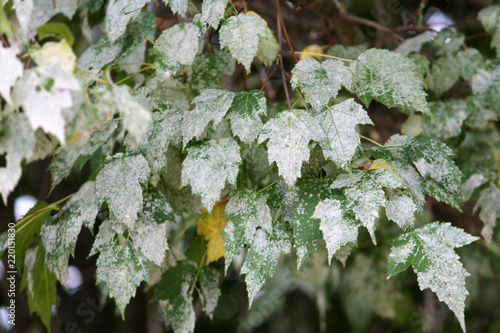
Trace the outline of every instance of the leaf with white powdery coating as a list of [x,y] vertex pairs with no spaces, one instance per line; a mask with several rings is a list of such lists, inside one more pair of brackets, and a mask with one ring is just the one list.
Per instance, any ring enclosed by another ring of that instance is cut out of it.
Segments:
[[113,245],[103,247],[96,263],[97,268],[96,273],[96,284],[104,282],[109,292],[110,297],[114,298],[123,318],[126,305],[129,303],[131,297],[135,296],[137,288],[142,281],[148,281],[149,277],[149,262],[140,256],[130,243],[128,242],[122,245],[111,244]]
[[117,108],[123,119],[124,126],[135,139],[139,143],[146,132],[151,121],[151,112],[138,103],[130,93],[126,86],[119,86],[113,85],[113,93]]
[[192,102],[197,106],[192,111],[184,112],[181,128],[182,126],[183,145],[186,146],[193,137],[199,137],[203,132],[206,126],[212,121],[215,127],[223,118],[231,106],[235,93],[220,89],[205,89]]
[[453,100],[447,103],[439,102],[432,102],[428,104],[432,115],[422,115],[422,123],[425,133],[441,139],[447,139],[459,135],[462,131],[462,124],[471,112],[468,106],[464,100]]
[[234,258],[241,253],[245,244],[249,246],[252,242],[256,231],[258,227],[270,233],[272,232],[272,218],[269,206],[266,204],[267,196],[258,193],[249,189],[243,188],[238,190],[234,196],[230,199],[225,208],[225,214],[231,216],[229,222],[227,223],[223,232],[225,239],[224,245],[225,249],[225,272],[226,272]]
[[[109,39],[112,43],[125,33],[126,28],[129,21],[136,17],[140,14],[140,11],[133,11],[136,9],[141,7],[145,4],[145,0],[129,0],[125,1],[121,0],[111,0],[108,5],[106,10],[105,23],[105,30]],[[130,12],[129,14],[125,14],[126,12]]]
[[292,74],[291,83],[294,89],[299,87],[304,94],[306,102],[312,105],[316,111],[321,111],[329,101],[337,96],[342,84],[350,90],[352,75],[348,68],[339,60],[328,59],[322,62],[318,62],[315,58],[308,58],[298,62],[295,66],[291,73]]
[[192,147],[187,150],[188,154],[183,162],[182,181],[183,186],[190,184],[192,188],[193,193],[200,194],[203,206],[211,210],[216,201],[219,201],[221,191],[224,189],[226,181],[236,186],[236,179],[241,162],[240,149],[237,143],[232,137],[216,140],[211,140]]
[[176,13],[183,17],[184,17],[188,9],[189,4],[190,0],[162,0],[165,4],[169,6],[174,14]]
[[491,43],[491,47],[496,49],[498,57],[500,54],[500,8],[499,4],[494,6],[490,6],[483,9],[478,13],[478,18],[481,22],[485,29],[492,37]]
[[238,136],[244,143],[252,144],[256,139],[263,124],[259,116],[265,116],[267,113],[267,108],[265,94],[257,90],[253,90],[249,92],[238,92],[235,96],[227,117],[231,120],[231,128],[234,134]]
[[357,61],[352,62],[351,69],[353,73],[352,82],[352,89],[367,107],[373,99],[389,107],[398,107],[406,111],[417,110],[423,112],[429,112],[426,99],[426,94],[423,90],[422,83],[415,72],[415,65],[407,58],[400,54],[386,50],[376,49],[371,49],[362,53],[359,57]]
[[197,26],[184,23],[179,23],[164,31],[156,40],[155,45],[150,52],[155,56],[154,68],[159,72],[159,74],[166,78],[172,75],[183,65],[190,65],[192,64],[198,50],[198,39],[199,29]]
[[323,234],[328,252],[329,265],[334,254],[337,258],[337,252],[339,252],[341,259],[345,265],[345,255],[342,254],[342,248],[351,244],[356,244],[358,236],[358,227],[361,224],[352,217],[345,214],[346,208],[342,202],[336,199],[330,199],[330,198],[320,202],[316,207],[313,217],[321,220],[320,227]]
[[249,306],[251,307],[254,298],[265,282],[265,280],[273,275],[278,263],[280,256],[282,252],[288,254],[291,248],[291,244],[289,236],[283,230],[275,230],[272,237],[262,229],[256,231],[251,247],[246,255],[245,261],[241,269],[241,274],[246,274],[245,281],[247,285],[247,289],[249,300]]
[[280,47],[274,35],[273,31],[266,26],[266,37],[259,37],[259,42],[257,54],[258,59],[266,66],[270,67],[276,60],[278,56],[280,51]]
[[150,176],[150,170],[147,162],[142,155],[125,155],[120,152],[112,156],[108,156],[103,162],[103,166],[96,178],[96,191],[100,202],[106,201],[111,212],[116,216],[118,220],[129,228],[133,227],[137,218],[137,213],[143,209],[143,200],[141,184],[147,184]]
[[217,30],[220,20],[222,20],[224,16],[225,9],[228,3],[228,0],[204,0],[202,4],[201,12],[201,22],[205,22],[215,29]]
[[481,209],[479,216],[484,223],[484,226],[481,232],[487,241],[491,241],[493,234],[493,229],[496,223],[496,221],[500,216],[500,191],[496,185],[492,181],[489,187],[481,191],[481,194],[474,208],[476,212],[478,208],[482,208]]
[[2,73],[2,80],[0,80],[0,95],[9,105],[11,102],[10,91],[16,80],[23,75],[23,66],[20,60],[16,56],[16,51],[12,48],[4,48],[3,45],[0,45],[0,73]]
[[259,37],[266,37],[266,25],[262,19],[254,15],[246,14],[239,14],[239,15],[228,18],[222,25],[219,31],[220,37],[221,48],[228,47],[233,57],[243,64],[247,72],[249,72],[251,63],[254,57],[257,55],[259,43]]
[[313,115],[317,122],[321,128],[320,137],[317,141],[321,145],[325,158],[329,158],[335,162],[340,167],[346,169],[350,169],[350,162],[354,154],[356,149],[360,143],[359,135],[355,128],[359,124],[373,124],[367,113],[362,106],[355,102],[354,99],[349,99],[341,103],[333,106]]
[[221,292],[219,285],[219,281],[220,275],[219,270],[214,268],[215,267],[207,266],[202,268],[202,275],[200,279],[201,290],[203,295],[205,313],[210,317],[208,318],[213,319],[213,315],[219,299]]
[[269,139],[268,146],[268,156],[270,164],[275,160],[278,166],[280,175],[284,178],[288,185],[293,185],[301,173],[302,161],[308,161],[310,153],[308,145],[310,140],[319,140],[322,129],[316,121],[309,113],[304,110],[294,110],[280,112],[276,117],[267,122],[262,128],[258,140],[259,144]]
[[376,245],[375,228],[375,220],[379,215],[380,206],[386,206],[386,197],[383,188],[397,188],[404,185],[396,173],[390,171],[379,169],[366,172],[362,171],[355,171],[352,175],[342,174],[332,183],[331,188],[342,188],[346,197],[346,209],[352,210],[356,218],[360,220],[367,229],[374,244]]
[[50,217],[42,227],[40,234],[46,251],[45,256],[45,261],[48,267],[57,277],[60,282],[65,286],[69,275],[68,266],[68,262],[70,255],[74,256],[77,239],[83,225],[92,230],[99,208],[99,204],[95,192],[95,182],[89,181],[82,186],[78,192],[74,194],[58,213],[54,217]]
[[445,302],[457,317],[464,332],[465,328],[464,315],[465,299],[468,294],[466,287],[466,278],[470,275],[463,267],[459,260],[459,256],[455,253],[454,249],[470,243],[480,238],[465,233],[462,229],[454,227],[449,223],[434,222],[412,232],[404,234],[394,240],[388,263],[388,278],[393,276],[405,270],[411,265],[417,276],[419,285],[421,290],[428,288],[435,292],[439,300]]

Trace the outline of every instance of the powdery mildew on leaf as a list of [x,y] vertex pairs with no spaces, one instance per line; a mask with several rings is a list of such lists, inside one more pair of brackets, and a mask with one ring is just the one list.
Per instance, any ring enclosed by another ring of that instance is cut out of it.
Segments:
[[324,237],[329,256],[328,257],[329,264],[330,264],[332,256],[338,252],[342,247],[352,243],[356,244],[358,235],[359,222],[345,214],[346,209],[340,201],[336,199],[327,199],[320,202],[316,207],[312,217],[321,220],[320,227]]
[[260,61],[266,66],[270,67],[276,60],[280,52],[280,48],[275,36],[274,35],[273,31],[266,26],[266,33],[265,37],[259,37],[259,43],[257,52],[257,56]]
[[214,206],[215,202],[219,200],[221,191],[224,189],[226,181],[236,186],[236,179],[241,162],[240,149],[236,141],[233,138],[229,137],[218,140],[211,140],[190,148],[187,150],[188,154],[183,162],[182,181],[183,186],[190,184],[194,193],[201,195],[201,199],[204,207],[210,209]]
[[279,230],[275,230],[272,237],[262,229],[256,231],[251,247],[246,256],[245,261],[241,269],[241,274],[246,274],[245,281],[247,285],[247,289],[249,301],[250,308],[256,295],[265,282],[265,280],[273,275],[278,263],[281,253],[289,253],[291,248],[290,240],[287,234],[283,231]]
[[130,233],[133,240],[134,248],[141,253],[144,257],[153,262],[160,267],[164,259],[166,250],[168,250],[166,227],[165,223],[159,223],[155,221],[145,221],[141,219],[134,225],[134,229]]
[[118,121],[109,121],[96,130],[87,138],[82,138],[75,143],[60,147],[54,154],[49,168],[52,177],[51,182],[51,190],[65,178],[69,175],[76,161],[78,161],[80,169],[84,165],[86,161],[90,159],[97,150],[105,144],[118,126]]
[[207,23],[212,27],[217,30],[220,20],[222,20],[224,16],[225,9],[228,3],[228,0],[204,0],[202,4],[201,12],[201,21]]
[[470,275],[463,267],[459,260],[459,256],[455,253],[454,249],[471,243],[479,238],[466,233],[461,229],[452,226],[448,223],[435,222],[427,225],[410,233],[404,234],[395,240],[389,257],[388,270],[388,278],[393,276],[405,270],[411,265],[418,278],[419,285],[421,290],[428,288],[435,292],[439,300],[446,303],[457,317],[464,332],[465,328],[464,315],[465,299],[468,294],[466,287],[466,278]]
[[436,32],[432,32],[428,31],[430,32],[425,32],[418,35],[414,37],[405,39],[394,51],[400,53],[405,56],[406,56],[413,52],[419,52],[423,44],[431,41],[436,37]]
[[269,139],[268,145],[268,156],[270,164],[275,161],[277,163],[280,175],[284,178],[288,185],[293,185],[299,176],[300,178],[302,162],[309,160],[310,151],[308,145],[310,140],[319,140],[322,129],[314,118],[311,117],[309,113],[304,110],[294,110],[280,112],[276,117],[270,120],[263,126],[259,136],[258,143],[261,143]]
[[96,263],[97,268],[96,275],[96,283],[104,283],[108,289],[110,297],[114,298],[117,306],[123,317],[125,309],[131,298],[135,296],[137,288],[141,282],[149,280],[149,262],[141,257],[129,242],[124,243],[126,244],[120,245],[114,244],[103,248]]
[[148,162],[152,173],[151,182],[154,184],[158,183],[160,171],[167,168],[167,151],[170,144],[178,148],[180,148],[182,141],[181,125],[182,115],[178,109],[170,108],[153,113],[151,123],[150,123],[141,143],[138,150],[141,151]]
[[470,113],[470,109],[464,100],[454,100],[447,103],[439,102],[433,102],[428,104],[431,111],[432,116],[428,115],[422,115],[422,122],[423,128],[426,134],[442,139],[446,139],[457,136],[461,133],[463,123]]
[[352,75],[348,68],[339,60],[328,59],[322,62],[318,62],[315,58],[308,58],[298,62],[295,66],[291,73],[292,74],[291,83],[294,89],[299,87],[304,94],[306,102],[312,105],[316,111],[320,111],[324,109],[326,104],[329,104],[330,99],[334,98],[338,95],[338,91],[344,86],[349,89],[351,86],[351,81]]
[[355,128],[359,124],[373,124],[367,113],[362,106],[355,102],[353,98],[345,101],[321,112],[314,114],[313,116],[321,128],[320,137],[318,141],[322,147],[324,157],[332,160],[340,167],[346,169],[350,168],[350,162],[360,141],[359,135]]
[[418,209],[414,201],[409,197],[401,193],[394,191],[389,191],[389,198],[386,205],[386,212],[387,218],[397,223],[403,230],[407,230],[411,229],[414,225],[415,221],[415,213]]
[[207,266],[202,269],[203,274],[203,278],[200,283],[203,296],[205,313],[209,316],[210,319],[213,319],[213,315],[219,299],[221,292],[219,285],[219,281],[220,275],[219,270],[213,267]]
[[487,241],[491,241],[493,234],[493,228],[495,227],[496,221],[500,216],[500,191],[496,185],[492,181],[489,186],[485,189],[481,191],[481,194],[474,208],[475,212],[478,208],[482,208],[481,209],[479,216],[484,223],[484,226],[481,232]]
[[191,65],[198,51],[198,35],[200,32],[197,26],[184,23],[178,23],[172,27],[163,31],[161,35],[157,38],[151,52],[155,57],[154,67],[162,77],[167,78],[174,74],[183,65]]
[[446,56],[439,58],[432,63],[432,66],[428,76],[428,80],[430,87],[436,94],[440,95],[444,93],[450,89],[455,83],[459,79],[461,72],[460,64],[456,56],[451,54],[447,54]]
[[223,118],[229,109],[236,93],[220,89],[205,89],[192,102],[197,106],[191,111],[185,112],[183,113],[182,128],[183,144],[184,148],[193,137],[199,137],[203,132],[206,126],[211,122],[213,122],[213,126],[217,125]]
[[471,197],[475,190],[485,183],[486,183],[488,179],[481,173],[477,173],[473,174],[463,183],[462,188],[462,198],[463,202],[464,202],[468,201]]
[[352,62],[351,69],[353,73],[352,82],[352,89],[367,107],[373,99],[389,107],[398,107],[404,110],[417,110],[423,112],[429,112],[426,99],[426,94],[423,90],[421,81],[414,72],[415,66],[409,59],[400,54],[386,50],[376,49],[370,49],[361,54],[357,61]]
[[95,182],[89,181],[82,186],[78,192],[74,194],[59,212],[53,217],[49,218],[42,227],[40,234],[46,251],[45,256],[45,261],[48,267],[57,277],[64,286],[69,276],[68,265],[69,256],[74,255],[77,239],[83,225],[92,230],[98,212],[99,206],[95,192]]
[[344,174],[340,175],[331,185],[332,188],[343,188],[344,195],[346,196],[346,209],[353,211],[356,218],[360,220],[369,231],[372,241],[376,246],[375,227],[375,220],[379,215],[380,206],[386,206],[386,197],[383,188],[396,188],[404,186],[397,174],[386,170],[377,169],[368,172],[360,171],[353,172],[353,175]]
[[202,53],[196,56],[192,65],[193,74],[191,77],[191,87],[198,90],[205,89],[218,89],[223,88],[223,75],[233,75],[236,65],[236,63],[229,53],[219,52],[215,53]]
[[152,118],[151,112],[138,103],[130,93],[127,87],[113,85],[113,94],[116,106],[123,120],[124,126],[137,142],[140,142],[147,130]]
[[112,156],[108,156],[103,162],[103,166],[96,178],[96,190],[100,202],[106,201],[111,212],[115,215],[118,220],[129,228],[133,228],[139,211],[143,209],[143,200],[141,184],[147,184],[150,176],[150,170],[147,162],[142,155],[125,155],[120,152]]
[[227,116],[231,122],[231,129],[235,135],[239,137],[241,141],[251,144],[256,140],[259,132],[263,124],[260,116],[265,116],[267,113],[266,99],[264,93],[257,90],[253,90],[249,92],[238,92],[235,96]]
[[230,199],[225,208],[225,214],[231,217],[223,232],[225,236],[225,248],[226,252],[225,267],[226,272],[234,258],[241,253],[245,244],[249,246],[252,242],[256,231],[258,227],[270,233],[272,232],[272,219],[270,209],[266,202],[268,197],[248,189],[242,188]]
[[165,4],[169,6],[174,14],[176,13],[184,17],[188,9],[189,4],[190,0],[162,0]]
[[[136,9],[141,7],[145,4],[145,0],[111,0],[108,5],[106,10],[105,23],[105,30],[109,39],[112,43],[125,33],[126,28],[129,21],[133,19],[139,15],[141,11],[137,11],[131,12]],[[125,14],[126,12],[130,12],[129,14]]]
[[195,315],[192,304],[192,289],[190,290],[191,285],[196,282],[195,279],[197,268],[192,262],[184,261],[179,261],[175,266],[170,268],[163,274],[161,279],[155,286],[155,294],[153,300],[160,300],[160,308],[163,314],[165,322],[171,323],[175,332],[190,333],[194,331],[195,319]]
[[21,164],[23,160],[28,160],[32,157],[36,141],[35,136],[27,118],[23,113],[18,114],[12,113],[6,116],[4,115],[0,116],[0,155],[5,156],[5,166],[0,167],[0,191],[4,204],[7,205],[7,199],[9,195],[15,188],[22,174]]
[[485,29],[492,37],[491,43],[491,47],[496,49],[497,53],[497,56],[500,56],[500,8],[499,4],[494,6],[490,6],[483,9],[478,13],[478,18],[481,22]]
[[10,96],[10,91],[17,79],[23,75],[23,66],[20,60],[16,56],[16,51],[12,48],[4,48],[3,45],[0,45],[0,73],[2,73],[2,78],[0,81],[0,95],[6,102],[10,104],[12,102]]
[[266,38],[266,25],[263,20],[254,15],[246,14],[241,14],[228,18],[221,26],[220,31],[220,48],[228,47],[233,57],[243,64],[248,73],[250,70],[250,66],[253,59],[257,54],[259,43],[259,37],[263,37]]

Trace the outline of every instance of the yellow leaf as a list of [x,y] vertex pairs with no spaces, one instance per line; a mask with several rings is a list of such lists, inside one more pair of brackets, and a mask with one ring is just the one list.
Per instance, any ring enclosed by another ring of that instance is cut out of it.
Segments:
[[317,58],[319,61],[321,58],[320,54],[321,55],[323,54],[323,50],[320,46],[316,44],[312,44],[303,49],[303,50],[300,55],[300,60],[313,57]]
[[224,242],[224,236],[221,234],[228,220],[226,216],[222,217],[223,212],[227,201],[222,201],[215,204],[212,211],[212,217],[210,217],[206,208],[202,208],[202,215],[199,220],[197,230],[198,235],[203,236],[207,243],[207,255],[206,262],[207,264],[216,261],[225,255]]
[[377,159],[373,161],[365,161],[358,167],[362,170],[366,171],[376,169],[382,169],[397,173],[397,169],[391,164],[393,163],[388,162],[384,159]]

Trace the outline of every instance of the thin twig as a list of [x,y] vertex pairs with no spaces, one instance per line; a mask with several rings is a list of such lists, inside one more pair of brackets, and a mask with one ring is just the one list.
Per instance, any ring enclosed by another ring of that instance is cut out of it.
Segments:
[[335,59],[344,61],[348,62],[352,62],[353,60],[342,58],[325,54],[316,53],[310,52],[298,51],[295,53],[300,54],[305,54],[309,55],[318,56]]
[[485,32],[481,33],[479,33],[467,36],[466,38],[465,36],[465,40],[468,40],[466,41],[473,39],[481,37],[489,36],[489,34]]
[[[298,60],[295,54],[294,50],[292,46],[287,32],[286,27],[283,20],[281,11],[280,6],[279,0],[276,0],[276,3],[279,20],[277,24],[278,24],[278,28],[280,25],[282,28],[289,47],[291,53],[296,63]],[[281,45],[281,41],[280,39],[280,43]]]
[[407,25],[405,26],[400,26],[393,29],[398,32],[409,31],[417,31],[422,32],[429,31],[436,32],[436,30],[430,27],[412,26]]
[[[281,15],[277,14],[277,19],[278,37],[280,48],[280,54],[276,62],[276,64],[281,70],[282,76],[283,88],[285,92],[286,99],[289,107],[290,110],[291,108],[291,104],[290,97],[287,84],[286,82],[285,73],[286,72],[282,66],[283,66],[282,45],[282,28],[280,24],[280,16]],[[278,7],[279,9],[279,0],[277,0]]]
[[281,71],[285,73],[286,76],[290,81],[291,77],[290,75],[281,65],[277,64],[276,65]]
[[422,0],[419,6],[415,11],[411,17],[408,22],[408,24],[414,24],[415,21],[418,16],[425,7],[429,1],[430,0]]
[[157,0],[154,0],[150,1],[150,2],[146,4],[141,7],[140,7],[128,12],[125,12],[125,15],[128,15],[132,13],[143,9],[147,7],[156,1]]
[[266,85],[270,79],[272,75],[276,70],[279,67],[275,66],[267,77],[262,86],[261,87],[260,91],[262,92],[264,89]]
[[396,33],[390,29],[376,22],[349,14],[344,14],[340,17],[346,20],[354,22],[373,27],[381,31],[387,32],[400,42],[404,41],[404,38]]

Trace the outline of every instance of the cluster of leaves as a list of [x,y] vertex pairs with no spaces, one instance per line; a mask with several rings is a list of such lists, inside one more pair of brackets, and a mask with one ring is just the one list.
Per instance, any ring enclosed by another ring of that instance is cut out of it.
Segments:
[[[499,129],[494,125],[500,115],[500,62],[484,59],[479,51],[464,46],[465,35],[449,30],[422,34],[405,41],[395,50],[333,47],[328,54],[353,60],[304,58],[295,64],[289,82],[303,108],[270,106],[262,90],[231,92],[223,85],[223,75],[233,75],[238,62],[249,73],[255,57],[265,66],[272,66],[281,50],[272,30],[256,12],[238,11],[226,0],[203,0],[199,7],[187,0],[162,2],[185,20],[161,32],[155,40],[155,16],[147,10],[129,12],[144,5],[144,1],[67,1],[63,2],[3,0],[0,9],[0,33],[5,35],[5,44],[0,46],[0,96],[3,102],[0,117],[0,152],[6,156],[6,166],[0,168],[0,192],[5,202],[22,175],[22,163],[51,156],[52,188],[89,161],[94,173],[62,207],[39,202],[17,225],[16,263],[29,297],[31,311],[36,311],[49,328],[52,306],[56,301],[56,279],[64,285],[68,278],[68,262],[83,226],[96,233],[90,256],[98,254],[96,281],[101,290],[114,299],[121,315],[142,281],[154,289],[166,321],[177,332],[193,332],[195,320],[193,297],[201,298],[207,315],[212,316],[219,296],[219,271],[209,264],[225,256],[225,271],[242,252],[246,255],[240,273],[245,275],[250,305],[268,277],[273,276],[282,253],[296,258],[298,270],[318,247],[326,247],[328,262],[334,257],[344,264],[358,243],[359,227],[365,227],[374,245],[381,240],[376,229],[381,211],[403,231],[393,242],[388,259],[388,278],[412,266],[422,290],[429,287],[454,313],[465,332],[464,314],[467,273],[454,250],[479,239],[448,223],[435,222],[416,228],[416,217],[425,211],[426,195],[459,209],[465,201],[474,200],[484,223],[483,237],[490,242],[499,213]],[[359,127],[373,124],[365,109],[373,100],[409,115],[400,135],[395,135],[384,145],[361,146]],[[91,45],[77,58],[72,48],[74,38],[65,23],[48,21],[60,13],[69,19],[78,14],[87,25],[81,32]],[[499,54],[500,6],[486,8],[478,15]],[[472,88],[463,99],[445,98],[460,79]],[[95,28],[90,29],[89,16],[103,10],[102,35],[94,42]],[[196,220],[198,236],[185,234]],[[98,213],[104,218],[98,229],[94,224]],[[19,24],[11,25],[6,16],[17,18]],[[35,34],[43,45],[31,45]],[[36,64],[23,69],[26,58]],[[218,49],[211,41],[219,39]]]

